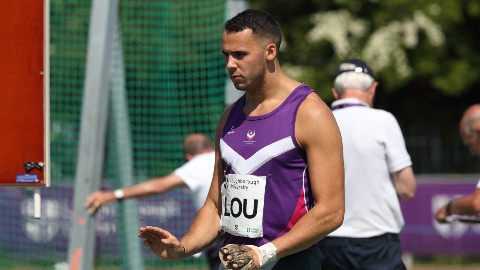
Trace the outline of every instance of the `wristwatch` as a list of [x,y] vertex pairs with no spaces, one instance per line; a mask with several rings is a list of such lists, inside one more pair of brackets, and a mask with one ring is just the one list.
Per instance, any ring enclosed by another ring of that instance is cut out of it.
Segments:
[[124,197],[124,191],[121,189],[116,189],[114,192],[114,197],[118,200],[122,200]]
[[445,208],[446,212],[445,210],[446,216],[448,216],[452,215],[451,210],[452,205],[452,201],[450,200],[447,204]]

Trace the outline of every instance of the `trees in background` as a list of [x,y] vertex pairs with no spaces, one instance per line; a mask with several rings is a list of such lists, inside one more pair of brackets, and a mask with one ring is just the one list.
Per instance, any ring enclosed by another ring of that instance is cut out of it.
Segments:
[[398,119],[406,136],[407,144],[418,173],[479,173],[479,160],[469,156],[458,136],[458,121],[463,111],[467,106],[480,100],[480,36],[477,32],[480,27],[480,2],[475,0],[437,1],[430,0],[422,1],[396,0],[389,1],[333,0],[322,1],[316,0],[250,0],[250,7],[266,9],[277,18],[282,26],[285,41],[281,49],[280,59],[287,73],[313,87],[328,104],[333,100],[331,91],[334,69],[345,58],[355,57],[362,58],[371,64],[381,84],[376,107],[390,110]]

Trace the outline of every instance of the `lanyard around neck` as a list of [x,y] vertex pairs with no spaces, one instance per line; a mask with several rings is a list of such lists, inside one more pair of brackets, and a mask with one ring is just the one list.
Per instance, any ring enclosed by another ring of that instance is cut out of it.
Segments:
[[346,103],[342,104],[336,105],[332,107],[332,111],[335,110],[344,108],[349,107],[359,106],[362,107],[366,107],[366,105],[365,104],[357,103]]

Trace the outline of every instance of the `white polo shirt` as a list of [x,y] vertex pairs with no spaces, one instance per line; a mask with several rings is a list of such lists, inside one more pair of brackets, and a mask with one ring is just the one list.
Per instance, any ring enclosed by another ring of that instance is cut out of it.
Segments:
[[213,151],[209,153],[195,155],[192,159],[174,171],[174,174],[181,178],[190,190],[192,197],[193,203],[197,211],[203,206],[209,190],[212,179],[214,168],[215,156],[215,152]]
[[383,110],[370,108],[365,103],[353,98],[338,100],[332,103],[333,113],[340,129],[343,145],[345,176],[345,213],[343,225],[328,236],[335,236],[359,238],[376,236],[386,233],[399,233],[404,224],[403,218],[398,197],[390,175],[412,165],[411,159],[406,149],[403,136],[397,121],[392,114]]

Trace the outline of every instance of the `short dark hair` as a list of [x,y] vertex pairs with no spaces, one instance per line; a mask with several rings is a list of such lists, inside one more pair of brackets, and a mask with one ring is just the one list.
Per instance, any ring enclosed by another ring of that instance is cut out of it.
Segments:
[[193,155],[199,154],[207,150],[213,149],[213,146],[210,140],[206,135],[199,133],[195,133],[191,134],[184,140],[183,147],[184,154],[188,154]]
[[279,50],[282,39],[282,34],[281,29],[279,23],[275,20],[273,16],[267,12],[263,10],[248,9],[241,12],[229,20],[226,21],[224,28],[227,33],[234,33],[242,31],[246,29],[251,29],[254,34],[260,38],[269,40],[274,43]]

